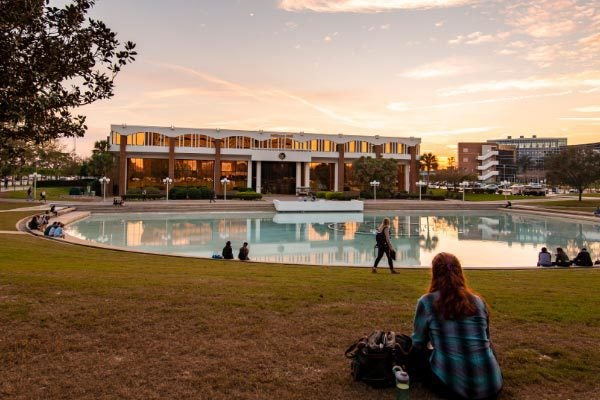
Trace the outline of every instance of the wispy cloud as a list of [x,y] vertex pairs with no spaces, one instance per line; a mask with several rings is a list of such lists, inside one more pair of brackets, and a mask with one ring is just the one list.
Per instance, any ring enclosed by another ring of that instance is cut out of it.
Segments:
[[584,113],[600,113],[600,106],[587,106],[585,107],[578,107],[573,109],[573,111]]
[[520,101],[538,98],[566,96],[573,93],[573,91],[563,91],[557,92],[531,95],[499,97],[478,100],[459,102],[443,103],[417,107],[410,106],[410,103],[402,102],[398,102],[390,103],[387,107],[389,110],[401,112],[441,109],[470,106],[484,104],[489,104],[505,102]]
[[600,117],[561,117],[560,120],[580,121],[592,121],[597,122],[595,121],[600,121]]
[[461,128],[444,130],[440,130],[421,132],[417,133],[417,136],[421,137],[440,136],[446,136],[467,134],[482,133],[491,131],[498,128],[494,126],[485,126],[481,127],[477,127]]
[[462,60],[454,58],[437,61],[419,66],[415,68],[400,73],[399,76],[409,79],[426,79],[461,75],[472,71],[473,69],[472,64]]
[[506,23],[516,28],[518,32],[526,34],[535,38],[552,38],[564,36],[577,30],[580,21],[588,18],[593,15],[593,6],[579,5],[576,0],[534,0],[532,1],[520,2],[506,8]]
[[514,90],[527,91],[531,90],[552,89],[570,89],[600,86],[600,71],[592,71],[569,75],[559,75],[540,78],[534,77],[523,79],[514,79],[495,81],[490,81],[468,84],[452,88],[441,89],[438,93],[442,96],[452,96],[484,92]]
[[460,35],[455,38],[448,41],[448,44],[453,45],[458,45],[462,44],[471,45],[476,45],[486,43],[495,42],[506,39],[510,34],[507,32],[501,32],[497,34],[485,34],[479,31],[478,31],[465,35]]
[[474,0],[280,0],[278,6],[282,9],[288,11],[310,11],[324,13],[372,13],[410,9],[422,9],[445,8],[469,5],[476,2]]

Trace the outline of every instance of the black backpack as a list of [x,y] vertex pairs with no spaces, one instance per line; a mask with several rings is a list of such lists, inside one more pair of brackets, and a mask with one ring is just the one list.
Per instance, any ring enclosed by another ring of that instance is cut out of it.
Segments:
[[396,334],[395,332],[373,331],[372,333],[361,338],[350,346],[345,352],[345,356],[351,360],[351,375],[355,381],[362,381],[374,387],[392,387],[395,383],[395,378],[392,369],[394,366],[399,365],[410,372],[411,361],[412,341],[409,336],[402,334]]

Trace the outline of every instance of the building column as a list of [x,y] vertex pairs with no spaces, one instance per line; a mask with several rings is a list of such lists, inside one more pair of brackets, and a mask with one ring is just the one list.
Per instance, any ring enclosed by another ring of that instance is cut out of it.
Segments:
[[261,183],[262,165],[261,161],[257,161],[256,164],[256,191],[257,193],[261,193],[262,192]]
[[119,164],[119,195],[126,195],[127,171],[127,155],[126,151],[127,141],[127,136],[121,135],[120,138]]
[[404,189],[406,192],[410,192],[410,166],[405,164],[404,167]]
[[416,146],[409,147],[409,152],[411,157],[410,162],[410,169],[409,182],[410,192],[417,192],[417,187],[416,183],[418,180],[419,174],[419,170],[417,161]]
[[223,192],[220,188],[221,170],[221,139],[214,139],[215,149],[215,153],[214,172],[214,176],[213,189],[215,194]]
[[309,188],[310,186],[310,162],[305,162],[304,181],[304,187]]
[[334,185],[333,190],[337,192],[338,190],[339,192],[338,179],[338,173],[339,167],[338,162],[335,162],[334,165]]
[[247,188],[252,188],[252,180],[253,164],[252,160],[249,160],[248,162],[247,175]]
[[[169,138],[169,150],[168,171],[168,177],[174,180],[175,176],[174,177],[175,169],[175,138]],[[162,181],[162,176],[161,179]]]
[[343,191],[345,186],[345,161],[344,144],[339,144],[337,145],[338,157],[338,167],[337,176],[338,186],[340,189],[340,191]]
[[296,162],[296,194],[298,194],[300,186],[301,188],[302,186],[302,163],[300,162]]
[[378,158],[382,158],[382,155],[383,145],[379,144],[381,145],[375,145],[374,144],[373,149],[375,153],[375,157]]

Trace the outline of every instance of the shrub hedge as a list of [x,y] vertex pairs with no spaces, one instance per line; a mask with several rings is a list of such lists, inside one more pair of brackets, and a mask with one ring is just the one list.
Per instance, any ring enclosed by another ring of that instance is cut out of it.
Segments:
[[213,192],[210,188],[205,186],[195,187],[189,187],[177,186],[170,189],[169,194],[169,198],[174,200],[183,199],[209,199],[213,197]]
[[239,191],[232,197],[234,198],[244,200],[257,200],[262,198],[262,194],[254,192],[255,191]]
[[360,195],[360,192],[356,191],[332,192],[334,191],[320,191],[316,193],[316,197],[321,199],[332,200],[337,200],[346,201],[354,199],[358,199]]

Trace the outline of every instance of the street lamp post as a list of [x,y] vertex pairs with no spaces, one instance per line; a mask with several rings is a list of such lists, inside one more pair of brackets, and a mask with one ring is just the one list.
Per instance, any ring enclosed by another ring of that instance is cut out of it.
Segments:
[[376,200],[376,192],[377,188],[380,184],[380,182],[376,180],[374,180],[370,182],[370,184],[373,188],[374,194],[374,200]]
[[464,202],[465,201],[465,197],[466,187],[468,186],[469,182],[465,181],[461,182],[461,184],[463,188],[463,197],[462,201]]
[[225,177],[219,181],[223,184],[224,188],[224,200],[226,200],[226,192],[227,184],[230,183],[230,180]]
[[173,181],[174,180],[169,177],[167,177],[163,179],[162,182],[166,184],[166,200],[169,201],[169,186]]
[[427,184],[421,180],[420,180],[416,183],[419,187],[419,201],[423,200],[422,199],[422,187]]
[[41,177],[41,175],[36,172],[35,172],[29,176],[31,177],[33,181],[33,201],[37,200],[36,199],[36,193],[37,179]]
[[103,189],[103,201],[106,201],[106,185],[110,182],[110,178],[106,177],[103,177],[99,179],[99,181],[102,185]]

